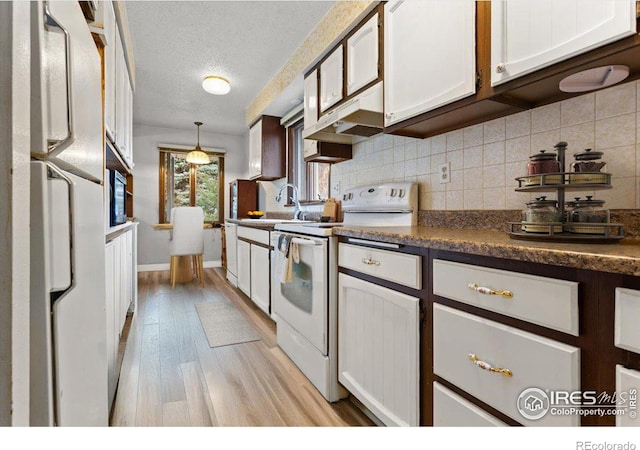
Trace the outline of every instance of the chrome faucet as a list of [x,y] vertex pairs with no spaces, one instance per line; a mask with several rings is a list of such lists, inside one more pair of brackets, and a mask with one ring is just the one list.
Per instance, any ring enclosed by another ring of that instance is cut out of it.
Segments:
[[285,188],[289,187],[293,188],[293,197],[290,199],[295,203],[295,208],[293,218],[295,220],[300,220],[302,212],[301,206],[299,200],[299,192],[297,186],[291,183],[287,183],[281,187],[279,193],[276,198],[276,202],[280,202],[282,197],[282,193]]

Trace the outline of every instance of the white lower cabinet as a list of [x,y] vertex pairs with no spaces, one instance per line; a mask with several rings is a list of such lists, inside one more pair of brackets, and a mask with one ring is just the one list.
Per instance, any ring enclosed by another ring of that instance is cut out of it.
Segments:
[[[575,347],[435,303],[433,307],[433,365],[435,374],[520,423],[529,426],[580,426],[580,415],[554,415],[541,396],[547,390],[572,392],[580,389],[580,349]],[[528,391],[534,387],[538,391]]]
[[418,426],[419,419],[419,299],[351,276],[339,274],[339,333],[338,337],[339,353],[338,370],[340,383],[386,425],[405,426]]
[[117,331],[117,310],[116,293],[119,289],[119,280],[116,276],[117,264],[119,261],[119,251],[114,240],[105,245],[105,268],[106,272],[105,277],[106,299],[107,347],[108,387],[108,392],[109,406],[113,401],[118,378],[117,365],[117,356],[119,339],[119,335]]
[[434,426],[443,427],[498,427],[507,426],[507,424],[501,421],[437,382],[434,382],[433,393],[433,400]]
[[638,416],[639,409],[638,398],[638,391],[640,387],[640,372],[635,370],[627,369],[620,365],[616,365],[616,393],[619,397],[618,407],[624,410],[624,414],[620,414],[616,416],[616,426],[640,426],[640,419]]
[[109,405],[112,405],[119,376],[118,353],[121,338],[127,315],[130,311],[135,313],[137,306],[137,282],[136,225],[105,244],[105,270],[106,304],[105,310],[107,326],[107,348]]
[[237,273],[238,288],[249,297],[251,297],[251,265],[250,248],[251,244],[242,240],[238,240],[237,245],[237,263],[238,275]]
[[229,223],[225,225],[226,252],[227,268],[227,272],[226,276],[228,281],[236,288],[238,284],[237,275],[237,225]]
[[268,248],[255,245],[251,245],[250,254],[251,279],[250,283],[251,289],[251,300],[261,309],[269,315],[270,301],[270,252]]

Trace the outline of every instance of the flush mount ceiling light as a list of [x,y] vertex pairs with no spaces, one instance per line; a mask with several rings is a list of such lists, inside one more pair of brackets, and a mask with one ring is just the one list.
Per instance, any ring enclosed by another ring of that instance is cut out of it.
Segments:
[[227,94],[230,90],[230,84],[228,80],[222,77],[218,76],[208,76],[203,79],[202,85],[203,89],[207,92],[216,95],[223,95]]
[[569,76],[560,81],[559,87],[562,92],[584,92],[599,89],[613,85],[622,81],[629,76],[629,67],[622,65],[609,65],[585,70]]
[[208,164],[210,161],[208,155],[202,151],[199,142],[199,132],[200,126],[204,123],[200,122],[193,122],[197,127],[197,144],[194,150],[189,152],[186,157],[186,161],[193,164]]

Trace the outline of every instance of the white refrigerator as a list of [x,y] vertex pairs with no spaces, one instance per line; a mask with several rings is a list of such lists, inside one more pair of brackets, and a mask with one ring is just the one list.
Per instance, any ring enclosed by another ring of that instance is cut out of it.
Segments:
[[105,285],[103,174],[101,72],[100,58],[78,2],[38,2],[31,4],[32,59],[31,96],[31,230],[31,321],[30,336],[31,340],[30,421],[33,426],[108,426]]

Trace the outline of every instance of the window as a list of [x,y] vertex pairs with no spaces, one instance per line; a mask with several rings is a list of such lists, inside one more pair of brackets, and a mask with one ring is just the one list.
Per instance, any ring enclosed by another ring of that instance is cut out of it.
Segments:
[[182,206],[199,206],[203,209],[205,223],[220,224],[224,209],[224,157],[220,154],[208,152],[210,163],[201,165],[190,164],[186,160],[187,151],[160,148],[160,198],[159,219],[161,224],[170,222],[172,208]]
[[304,162],[304,139],[301,137],[304,126],[302,119],[289,127],[287,135],[287,144],[289,152],[289,180],[298,187],[300,194],[300,200],[310,201],[325,201],[329,196],[329,187],[330,165],[329,163]]

